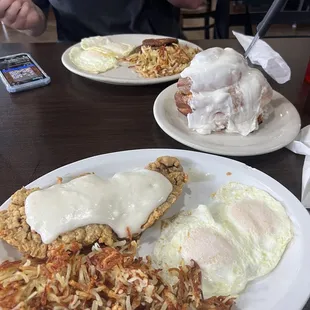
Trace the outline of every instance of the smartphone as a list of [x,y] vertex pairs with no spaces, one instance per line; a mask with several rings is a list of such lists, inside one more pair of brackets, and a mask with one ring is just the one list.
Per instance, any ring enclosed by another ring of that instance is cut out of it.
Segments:
[[9,55],[11,56],[0,57],[0,76],[2,80],[5,85],[8,92],[13,93],[31,89],[41,87],[46,85],[50,83],[50,78],[35,61],[30,54],[26,53],[19,53],[21,54]]

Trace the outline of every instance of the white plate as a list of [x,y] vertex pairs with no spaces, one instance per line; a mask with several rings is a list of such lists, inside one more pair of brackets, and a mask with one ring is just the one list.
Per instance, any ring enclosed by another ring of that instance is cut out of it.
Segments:
[[176,84],[173,84],[161,92],[155,101],[153,110],[156,121],[163,131],[171,137],[181,143],[188,146],[201,151],[222,155],[239,156],[246,156],[263,154],[275,151],[287,145],[294,140],[299,132],[301,124],[300,117],[295,107],[284,97],[275,91],[274,92],[271,104],[274,110],[270,117],[260,126],[259,130],[252,133],[245,137],[238,134],[231,134],[222,132],[214,133],[207,135],[201,135],[189,129],[187,125],[187,118],[177,110],[174,99],[174,95],[177,90]]
[[[178,157],[185,169],[193,180],[185,187],[184,192],[177,202],[167,213],[165,217],[170,216],[185,207],[189,209],[196,207],[199,203],[207,203],[211,194],[224,184],[230,181],[235,181],[260,188],[268,192],[283,203],[293,223],[295,236],[284,255],[280,263],[272,273],[249,284],[244,292],[240,296],[237,302],[237,310],[300,310],[308,299],[310,291],[310,218],[306,210],[296,198],[285,188],[276,181],[260,171],[251,168],[241,163],[224,158],[203,153],[180,150],[158,149],[127,151],[97,156],[76,162],[53,171],[31,183],[26,187],[45,187],[54,184],[57,177],[73,177],[85,172],[94,172],[101,176],[109,177],[117,172],[145,166],[160,156],[169,155]],[[159,221],[158,224],[149,229],[143,234],[141,254],[151,253],[153,243],[159,234]],[[11,247],[7,245],[3,247],[4,243],[0,243],[0,258],[15,254]],[[8,205],[8,201],[2,205],[1,209],[5,209]],[[227,172],[232,173],[228,177]]]
[[[144,85],[162,83],[176,80],[179,78],[179,74],[174,75],[166,77],[154,78],[144,78],[139,76],[134,70],[129,68],[126,66],[121,66],[117,68],[113,69],[101,74],[94,74],[86,72],[80,69],[73,64],[70,59],[69,54],[71,47],[66,50],[62,56],[62,62],[65,67],[70,71],[76,74],[89,79],[97,81],[111,84],[128,85]],[[112,41],[120,43],[125,43],[130,44],[136,46],[141,45],[143,40],[151,38],[167,38],[164,36],[153,35],[135,34],[123,34],[121,35],[116,35],[108,36]],[[201,50],[200,47],[190,42],[179,39],[179,43],[183,45],[187,45],[193,48],[197,48]],[[80,46],[80,43],[78,43],[73,46]]]

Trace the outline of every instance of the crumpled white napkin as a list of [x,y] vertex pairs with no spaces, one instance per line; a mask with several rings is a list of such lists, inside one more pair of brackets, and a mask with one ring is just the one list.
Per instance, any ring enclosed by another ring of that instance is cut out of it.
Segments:
[[287,147],[288,149],[297,154],[304,155],[305,155],[305,159],[303,168],[302,177],[302,197],[301,201],[303,205],[307,208],[310,208],[310,125],[306,126],[306,127],[302,128],[300,132],[293,142],[290,143]]
[[[267,43],[260,39],[256,43],[253,47],[248,56],[250,60],[253,64],[260,65],[268,75],[272,77],[274,80],[280,84],[283,84],[290,80],[291,76],[291,72],[290,68],[281,56],[268,45]],[[237,32],[232,31],[234,35],[241,45],[245,51],[250,44],[253,38],[252,36],[247,36]]]

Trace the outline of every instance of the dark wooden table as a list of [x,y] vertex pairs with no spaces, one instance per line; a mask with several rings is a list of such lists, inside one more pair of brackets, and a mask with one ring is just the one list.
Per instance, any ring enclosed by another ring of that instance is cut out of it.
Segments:
[[[166,135],[157,125],[153,117],[152,109],[155,98],[168,84],[134,87],[116,86],[90,81],[70,73],[62,65],[60,59],[62,54],[69,45],[44,43],[46,44],[0,44],[0,56],[21,52],[30,52],[52,79],[50,86],[18,94],[10,95],[1,83],[0,92],[0,202],[5,200],[16,190],[44,174],[58,167],[83,158],[99,154],[117,151],[142,148],[170,148],[189,149]],[[309,58],[310,39],[269,39],[270,45],[282,55],[292,69],[292,80],[283,86],[272,83],[273,87],[294,103],[302,115],[303,125],[310,124],[310,116],[306,113],[304,96],[300,96],[302,84]],[[301,190],[301,174],[304,157],[295,154],[285,149],[273,153],[252,157],[239,157],[238,160],[263,171],[280,182],[299,198]],[[231,47],[241,50],[239,44],[234,40],[196,41],[203,49],[214,46]],[[305,309],[310,310],[310,302]]]

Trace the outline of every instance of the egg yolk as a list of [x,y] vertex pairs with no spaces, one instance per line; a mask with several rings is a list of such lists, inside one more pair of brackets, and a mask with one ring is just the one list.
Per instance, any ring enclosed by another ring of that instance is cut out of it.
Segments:
[[248,233],[254,233],[258,235],[262,235],[272,233],[275,231],[275,226],[277,222],[277,218],[272,210],[265,205],[264,202],[256,200],[252,200],[243,200],[234,205],[230,206],[229,209],[230,214],[234,220],[234,224],[244,231]]
[[184,260],[188,262],[192,259],[196,261],[200,265],[227,264],[232,263],[234,255],[235,257],[234,249],[228,242],[226,239],[214,231],[207,228],[200,228],[190,231],[189,237],[187,237],[182,246],[181,250],[181,254]]

